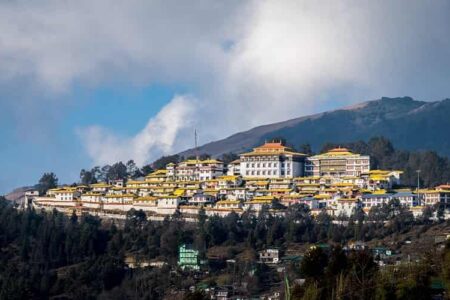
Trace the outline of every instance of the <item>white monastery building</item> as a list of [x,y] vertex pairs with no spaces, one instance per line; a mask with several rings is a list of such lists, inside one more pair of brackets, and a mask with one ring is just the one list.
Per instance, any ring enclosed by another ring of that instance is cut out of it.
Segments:
[[328,152],[306,158],[305,165],[305,176],[329,176],[334,177],[357,176],[370,172],[370,156],[352,153],[347,148],[336,148],[328,151]]
[[301,153],[294,152],[291,148],[285,146],[280,142],[267,142],[263,145],[255,148],[252,152],[244,153],[240,155],[240,170],[241,176],[246,177],[277,178],[291,178],[301,176],[303,176],[304,162],[306,155]]
[[169,178],[176,181],[198,181],[209,180],[214,179],[224,174],[224,165],[221,161],[213,159],[202,160],[194,159],[189,159],[191,160],[186,160],[176,165],[172,163],[167,165],[167,173]]

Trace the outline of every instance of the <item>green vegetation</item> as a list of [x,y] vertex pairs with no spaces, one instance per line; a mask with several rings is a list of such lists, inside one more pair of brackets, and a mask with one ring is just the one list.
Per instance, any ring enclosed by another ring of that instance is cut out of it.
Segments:
[[39,192],[41,195],[46,193],[49,189],[56,188],[58,184],[58,179],[54,173],[52,172],[50,173],[44,173],[40,179],[37,185],[37,188]]
[[[350,219],[347,226],[333,223],[325,213],[313,219],[305,206],[297,205],[290,208],[285,218],[277,217],[264,210],[257,216],[232,214],[226,217],[207,217],[202,212],[197,223],[187,223],[176,215],[161,222],[148,221],[142,211],[129,211],[125,223],[102,222],[96,217],[88,215],[69,217],[55,211],[51,212],[18,211],[4,200],[0,200],[0,299],[34,299],[54,297],[61,299],[158,299],[181,290],[186,299],[202,299],[203,292],[186,293],[190,286],[202,285],[215,286],[247,282],[246,296],[257,295],[283,283],[283,275],[267,265],[257,263],[257,251],[276,246],[283,251],[302,246],[305,252],[302,263],[294,262],[286,266],[286,275],[289,280],[292,299],[428,299],[431,294],[431,282],[437,279],[446,287],[450,287],[450,252],[449,248],[442,254],[426,256],[424,252],[420,262],[379,268],[370,252],[364,251],[343,251],[340,245],[344,245],[350,240],[368,241],[409,232],[415,226],[431,227],[429,220],[415,220],[394,203],[366,216],[357,214]],[[182,271],[177,267],[178,247],[182,244],[192,244],[199,252],[201,260],[208,259],[209,263],[201,266],[206,271],[194,276],[193,271]],[[146,268],[130,269],[125,265],[126,256],[146,261],[157,260],[167,262],[162,268]],[[305,278],[305,283],[301,286],[294,283],[296,278]],[[328,246],[308,249],[319,243]],[[236,263],[226,264],[225,259],[234,259]],[[381,213],[387,222],[382,222]]]

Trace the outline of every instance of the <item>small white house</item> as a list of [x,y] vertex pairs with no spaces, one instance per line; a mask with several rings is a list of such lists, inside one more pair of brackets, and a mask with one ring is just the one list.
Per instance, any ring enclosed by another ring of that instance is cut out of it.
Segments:
[[261,263],[272,264],[277,264],[280,262],[279,251],[278,249],[265,249],[267,250],[260,251],[259,254],[259,260]]

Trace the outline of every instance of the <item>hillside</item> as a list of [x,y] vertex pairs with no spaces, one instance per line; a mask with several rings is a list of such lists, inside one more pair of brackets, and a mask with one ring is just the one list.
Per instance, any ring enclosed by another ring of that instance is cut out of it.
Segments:
[[[385,98],[366,102],[350,107],[308,116],[301,117],[282,122],[260,126],[247,131],[238,133],[222,140],[211,142],[199,147],[199,153],[206,153],[216,156],[229,152],[240,153],[260,144],[266,140],[276,137],[284,137],[288,143],[296,147],[302,144],[310,143],[314,151],[318,151],[325,142],[343,143],[361,140],[367,140],[374,136],[384,136],[390,139],[397,148],[407,150],[434,150],[443,155],[450,156],[450,99],[432,102],[417,101],[409,97],[400,98]],[[179,154],[186,156],[193,154],[193,148]]]
[[15,189],[9,193],[5,195],[5,199],[12,202],[19,204],[23,203],[26,191],[33,189],[33,187],[20,187]]

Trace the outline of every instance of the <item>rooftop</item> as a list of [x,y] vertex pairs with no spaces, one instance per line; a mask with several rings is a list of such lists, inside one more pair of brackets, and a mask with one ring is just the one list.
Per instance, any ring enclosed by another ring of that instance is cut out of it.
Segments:
[[244,153],[240,155],[243,156],[247,156],[264,155],[268,155],[285,154],[289,155],[306,156],[305,154],[296,152],[291,148],[284,145],[280,142],[266,142],[264,145],[254,148],[252,152]]

